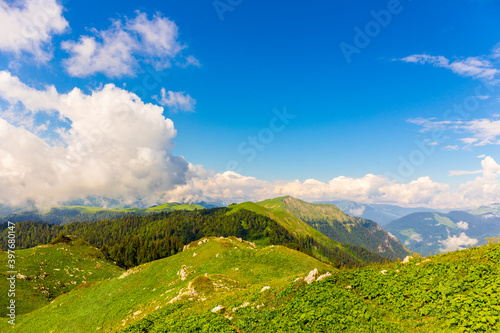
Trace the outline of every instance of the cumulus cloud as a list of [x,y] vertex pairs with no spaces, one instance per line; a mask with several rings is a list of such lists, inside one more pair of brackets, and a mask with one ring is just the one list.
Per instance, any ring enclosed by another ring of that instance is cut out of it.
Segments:
[[160,200],[161,201],[193,202],[208,201],[220,202],[224,204],[229,204],[234,202],[253,201],[261,200],[275,196],[273,189],[273,183],[260,180],[254,177],[244,176],[231,171],[220,173],[205,169],[199,165],[190,165],[186,184],[178,186],[173,190],[164,193]]
[[193,112],[195,104],[196,104],[196,100],[189,95],[184,92],[180,92],[166,91],[164,87],[161,90],[161,98],[156,98],[161,105],[166,107],[170,110],[174,112],[180,111],[189,112]]
[[[109,77],[133,76],[139,68],[139,60],[152,65],[159,71],[171,66],[172,60],[178,58],[181,52],[186,46],[178,40],[179,35],[177,25],[172,21],[156,13],[150,21],[145,13],[137,12],[137,16],[133,19],[113,20],[110,29],[99,31],[92,29],[93,36],[81,36],[78,42],[70,41],[63,42],[61,47],[70,53],[70,58],[65,60],[64,64],[69,74],[78,77],[85,77],[98,73],[102,73]],[[193,56],[188,56],[185,63],[189,65],[200,65]]]
[[482,169],[482,175],[477,177],[473,180],[460,185],[458,191],[462,195],[461,201],[474,202],[477,207],[485,202],[488,203],[500,202],[500,166],[492,157],[488,156],[481,161]]
[[125,202],[174,188],[185,181],[188,164],[183,158],[172,155],[173,145],[172,140],[176,134],[173,122],[163,116],[163,107],[143,103],[136,95],[111,85],[107,85],[87,95],[76,88],[66,94],[58,94],[54,87],[49,87],[45,90],[36,90],[25,85],[7,72],[0,72],[0,97],[12,104],[20,104],[33,113],[45,113],[65,120],[67,126],[58,127],[59,138],[56,144],[52,144],[21,126],[15,126],[0,117],[0,202],[19,205],[27,199],[39,205],[50,205],[73,198],[79,198],[91,195],[122,198]]
[[461,221],[457,222],[457,227],[460,229],[464,230],[468,230],[468,223],[464,221]]
[[47,62],[51,57],[50,46],[53,35],[63,33],[68,26],[68,22],[64,18],[62,14],[63,8],[56,0],[24,0],[12,2],[8,2],[0,0],[0,42],[0,50],[13,53],[19,56],[24,52],[32,55],[38,62]]
[[439,251],[443,253],[451,251],[460,250],[464,249],[465,247],[472,246],[478,243],[478,239],[472,238],[468,236],[464,233],[463,232],[458,236],[451,236],[449,235],[447,239],[438,241],[442,246]]

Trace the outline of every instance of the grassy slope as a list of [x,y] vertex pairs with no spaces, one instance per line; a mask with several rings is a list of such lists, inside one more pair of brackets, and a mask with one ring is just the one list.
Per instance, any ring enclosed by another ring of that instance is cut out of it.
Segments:
[[[246,294],[250,291],[254,292],[267,285],[275,289],[301,275],[307,274],[310,270],[317,268],[322,271],[334,271],[332,267],[302,253],[279,246],[256,249],[247,242],[241,242],[234,237],[224,239],[211,237],[207,243],[197,242],[178,255],[139,266],[130,270],[127,276],[95,283],[89,283],[59,297],[47,306],[17,318],[18,322],[13,331],[26,332],[66,332],[69,327],[71,332],[92,332],[98,328],[102,331],[113,331],[123,328],[149,314],[166,306],[168,302],[178,295],[182,288],[186,291],[189,284],[198,293],[197,302],[190,302],[191,313],[205,313],[223,301],[239,305]],[[178,274],[183,265],[189,266],[187,279],[182,280]],[[2,320],[0,324],[0,331],[5,331],[6,321]],[[218,287],[215,293],[214,282]]]
[[307,223],[320,231],[324,234],[342,243],[347,243],[364,247],[370,250],[392,259],[402,258],[409,254],[407,249],[395,239],[391,237],[374,222],[367,220],[355,218],[348,215],[334,205],[326,204],[315,204],[309,203],[287,196],[258,202],[258,204],[275,212],[285,212]]
[[[124,278],[116,278],[80,288],[59,297],[48,306],[18,318],[18,323],[11,332],[89,332],[93,331],[154,332],[356,332],[500,332],[500,243],[425,258],[417,257],[406,263],[372,265],[358,269],[335,270],[301,253],[277,246],[256,250],[250,244],[231,237],[226,239],[210,238],[208,242],[196,242],[182,253],[172,257],[143,265],[133,270]],[[309,270],[316,267],[321,271],[332,271],[332,276],[308,285],[296,276],[305,276]],[[183,265],[189,266],[187,279],[181,280],[177,274]],[[179,292],[190,290],[192,295],[185,295],[178,302],[169,303]],[[8,331],[5,318],[0,320],[0,332]],[[219,305],[226,308],[217,313],[210,311]],[[269,290],[261,292],[262,286],[270,286]]]
[[[69,244],[45,245],[23,250],[16,251],[16,267],[19,274],[26,276],[30,280],[16,279],[16,286],[17,314],[24,314],[49,304],[56,297],[86,283],[90,283],[114,277],[123,273],[123,269],[106,260],[100,251],[79,241],[74,241]],[[4,268],[0,277],[0,290],[4,291],[9,290],[6,277],[7,252],[0,252],[0,261]],[[2,293],[0,307],[0,314],[4,318],[8,299],[6,294]]]
[[249,202],[238,204],[227,207],[232,211],[229,213],[240,211],[238,210],[244,209],[269,217],[284,227],[289,231],[298,236],[309,236],[317,240],[321,244],[330,247],[340,246],[340,243],[329,238],[317,230],[295,217],[283,211],[269,209],[257,203]]
[[[264,294],[257,291],[250,292],[238,302],[230,304],[222,300],[217,303],[225,306],[228,310],[223,314],[210,313],[208,307],[204,313],[189,310],[190,303],[180,304],[176,308],[168,307],[128,328],[125,332],[168,332],[190,332],[198,329],[205,332],[416,332],[500,332],[500,281],[498,277],[500,270],[500,243],[426,258],[417,257],[406,263],[401,262],[382,265],[373,265],[360,269],[335,271],[332,276],[306,286],[302,280],[287,283],[281,288],[272,288]],[[229,310],[236,304],[242,305],[247,300],[251,305],[234,311]]]
[[[299,237],[309,236],[317,241],[321,245],[330,249],[338,249],[356,261],[358,266],[371,262],[379,262],[387,260],[376,253],[369,251],[363,248],[342,244],[328,237],[316,229],[312,227],[303,221],[295,217],[284,211],[272,209],[263,206],[258,203],[247,202],[236,205],[232,205],[228,207],[231,210],[228,214],[234,213],[242,209],[248,210],[268,217],[272,219],[285,228],[290,232]],[[312,250],[315,257],[321,260],[329,260],[318,250]]]

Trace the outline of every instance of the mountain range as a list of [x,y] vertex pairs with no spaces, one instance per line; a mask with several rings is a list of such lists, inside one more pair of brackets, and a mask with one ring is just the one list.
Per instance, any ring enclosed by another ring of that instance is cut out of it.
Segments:
[[398,219],[384,226],[384,229],[394,235],[406,246],[411,250],[426,255],[430,253],[443,252],[453,250],[460,249],[474,245],[484,244],[487,237],[497,237],[500,233],[500,217],[491,214],[491,210],[481,209],[482,215],[474,215],[470,213],[462,211],[452,211],[447,214],[441,213],[424,212],[411,214]]
[[479,207],[480,208],[469,211],[470,214],[482,216],[487,218],[492,217],[500,217],[500,203],[495,203],[497,204],[493,204]]
[[321,202],[335,205],[345,212],[353,216],[360,217],[377,222],[380,226],[387,224],[392,221],[412,213],[421,212],[439,212],[436,210],[423,207],[411,208],[403,207],[395,205],[383,204],[364,204],[346,200],[341,201]]
[[115,218],[125,215],[135,214],[136,215],[145,215],[163,212],[168,212],[178,210],[188,210],[205,209],[205,207],[200,205],[194,204],[167,203],[160,205],[154,206],[147,208],[138,208],[136,207],[108,209],[94,206],[63,206],[53,207],[45,211],[40,211],[35,208],[27,209],[10,209],[4,208],[3,212],[7,213],[2,216],[0,213],[0,223],[9,221],[13,222],[34,221],[41,221],[54,224],[61,224],[80,221],[96,221]]

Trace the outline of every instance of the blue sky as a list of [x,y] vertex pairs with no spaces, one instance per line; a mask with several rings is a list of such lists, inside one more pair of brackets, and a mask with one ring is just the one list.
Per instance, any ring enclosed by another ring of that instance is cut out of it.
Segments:
[[[211,171],[214,178],[228,170],[269,183],[313,179],[323,183],[339,177],[347,177],[355,181],[372,173],[403,185],[427,176],[436,184],[440,195],[445,187],[452,191],[484,174],[484,158],[499,161],[499,112],[498,72],[500,58],[495,55],[500,39],[500,3],[491,0],[452,2],[408,1],[317,1],[300,3],[252,1],[147,1],[91,2],[58,2],[60,26],[47,28],[48,37],[30,42],[41,44],[43,53],[28,47],[15,49],[0,41],[0,70],[19,80],[25,89],[32,88],[42,91],[52,84],[61,96],[77,88],[87,96],[110,83],[125,91],[136,93],[142,102],[164,106],[163,116],[172,120],[177,132],[168,139],[176,145],[167,149],[169,156],[183,156],[187,162]],[[74,56],[83,35],[102,43],[102,32],[112,31],[110,39],[119,40],[117,33],[138,39],[130,51],[129,67],[119,63],[113,72],[108,66],[85,63],[84,55]],[[45,140],[58,137],[52,130],[63,125],[71,129],[70,117],[53,105],[33,116],[35,126],[51,120],[48,130],[38,132],[19,122],[29,116],[13,113],[12,106],[29,111],[23,97],[12,97],[6,91],[2,96],[4,111],[10,108],[10,117],[3,116],[12,126],[25,128]],[[167,46],[177,45],[181,49],[165,57],[166,48],[147,51],[146,36],[131,28],[134,24],[151,23],[156,19],[171,22],[179,32]],[[340,45],[355,45],[356,28],[366,31],[367,24],[378,28],[363,46],[347,60]],[[432,152],[409,172],[401,173],[401,158],[408,161],[418,148],[416,139]],[[465,103],[471,95],[477,103],[467,117],[447,119],[445,111]],[[285,110],[294,117],[278,132],[269,129],[274,117]],[[399,204],[439,205],[431,199],[413,195]],[[161,98],[161,89],[187,98],[182,105]],[[393,10],[388,23],[380,26],[371,12],[387,12],[388,8]],[[352,199],[379,202],[394,200],[370,195],[345,195]],[[249,138],[260,134],[265,138],[253,156]],[[122,195],[119,191],[107,193],[101,189],[89,189],[87,195]],[[497,200],[498,196],[481,188],[484,203]],[[306,198],[329,199],[333,195],[310,196],[302,189],[296,193]],[[0,1],[3,7],[12,10],[0,15],[15,15],[12,2]],[[442,129],[444,134],[438,143],[431,137],[434,129]],[[168,186],[189,184],[189,177],[181,177]],[[465,198],[463,186],[461,196],[464,205],[478,204]],[[498,178],[481,181],[498,187]],[[171,200],[164,192],[161,200]],[[154,72],[159,82],[150,79]],[[131,193],[143,196],[143,190]],[[56,202],[63,196],[53,195]],[[61,146],[72,145],[62,140]],[[49,59],[40,60],[40,53]],[[11,178],[6,184],[16,183]]]

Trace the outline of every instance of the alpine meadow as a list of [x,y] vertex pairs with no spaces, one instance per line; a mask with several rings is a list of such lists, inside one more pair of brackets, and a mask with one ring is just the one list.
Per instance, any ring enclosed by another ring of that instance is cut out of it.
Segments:
[[39,333],[74,333],[103,332],[129,333],[380,332],[500,332],[500,12],[500,2],[489,0],[438,1],[410,0],[275,2],[231,0],[199,1],[122,1],[0,0],[0,332]]

